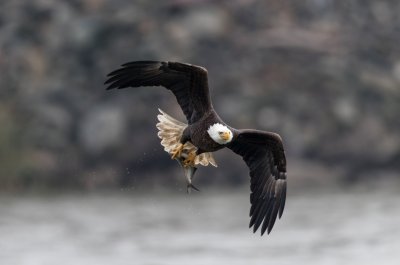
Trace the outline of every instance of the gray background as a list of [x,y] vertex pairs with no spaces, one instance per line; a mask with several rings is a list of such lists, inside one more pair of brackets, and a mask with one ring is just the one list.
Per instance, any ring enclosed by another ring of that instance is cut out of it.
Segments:
[[[400,112],[400,1],[351,1],[311,0],[304,1],[256,0],[219,1],[183,0],[166,1],[88,0],[75,1],[19,0],[0,2],[0,232],[0,261],[5,264],[149,264],[264,264],[269,260],[274,264],[396,264],[400,258],[394,246],[400,246],[399,222]],[[216,110],[227,123],[236,128],[254,128],[277,132],[283,137],[288,163],[288,205],[282,219],[276,224],[271,236],[260,238],[247,229],[249,182],[247,168],[240,158],[226,149],[215,154],[219,168],[200,168],[194,182],[203,192],[186,196],[182,170],[163,150],[156,135],[157,107],[184,122],[183,116],[172,94],[165,89],[153,87],[105,91],[105,75],[125,62],[135,60],[166,60],[187,62],[208,68],[212,99]]]

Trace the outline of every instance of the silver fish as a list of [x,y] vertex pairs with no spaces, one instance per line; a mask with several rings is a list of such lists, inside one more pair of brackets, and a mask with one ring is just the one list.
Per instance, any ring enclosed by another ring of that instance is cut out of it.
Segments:
[[187,186],[187,193],[191,194],[192,189],[196,190],[197,191],[201,191],[193,185],[192,182],[194,175],[198,168],[190,166],[185,166],[183,161],[185,160],[185,154],[182,154],[180,157],[176,158],[176,159],[182,168],[183,169],[186,180]]

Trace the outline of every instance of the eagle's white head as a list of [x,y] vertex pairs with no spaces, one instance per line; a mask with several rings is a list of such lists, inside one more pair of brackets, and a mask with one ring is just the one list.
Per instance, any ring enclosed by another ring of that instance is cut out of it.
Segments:
[[209,128],[207,131],[209,135],[213,140],[219,144],[226,144],[232,141],[233,135],[232,131],[226,126],[219,123],[216,123],[209,127]]

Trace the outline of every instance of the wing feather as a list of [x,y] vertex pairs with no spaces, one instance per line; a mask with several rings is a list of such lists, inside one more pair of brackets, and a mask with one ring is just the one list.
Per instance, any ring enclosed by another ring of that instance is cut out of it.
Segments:
[[175,96],[190,125],[199,119],[212,107],[209,93],[208,82],[208,77],[207,70],[198,66],[188,64],[173,62],[143,61],[124,63],[120,68],[108,74],[108,80],[104,83],[108,85],[107,89],[111,89],[115,88],[120,89],[128,87],[153,86],[162,86],[171,91]]
[[241,156],[247,165],[250,171],[250,186],[251,190],[250,199],[251,206],[249,215],[251,216],[249,227],[253,227],[253,232],[256,232],[261,225],[261,236],[267,231],[269,235],[274,225],[277,217],[281,217],[285,206],[287,185],[286,178],[286,160],[281,139],[279,135],[273,133],[254,130],[236,130],[234,139],[227,147],[237,154]]

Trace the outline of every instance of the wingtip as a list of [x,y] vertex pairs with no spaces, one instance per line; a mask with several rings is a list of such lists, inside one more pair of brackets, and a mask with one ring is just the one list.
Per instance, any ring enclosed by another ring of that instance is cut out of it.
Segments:
[[[263,236],[265,233],[266,231],[268,236],[272,230],[272,227],[265,226],[266,227],[262,227],[260,230],[260,236]],[[255,225],[250,224],[249,227],[249,228],[253,227],[253,231],[252,231],[254,235],[256,233],[259,227]]]
[[258,230],[259,226],[260,225],[254,224],[253,227],[253,233],[254,233]]
[[284,206],[280,208],[279,211],[278,216],[280,220],[283,214],[283,212]]
[[[115,87],[111,84],[112,85],[108,85],[105,90],[110,90],[114,88]],[[106,82],[105,85],[107,85]]]
[[278,214],[279,218],[280,219],[283,214],[285,207],[287,192],[287,186],[286,182],[284,182],[281,193],[281,197],[280,202]]
[[278,214],[278,218],[281,219],[283,212],[279,212]]
[[261,229],[261,236],[264,235],[264,234],[267,229],[265,228],[268,228],[264,226],[264,223]]

